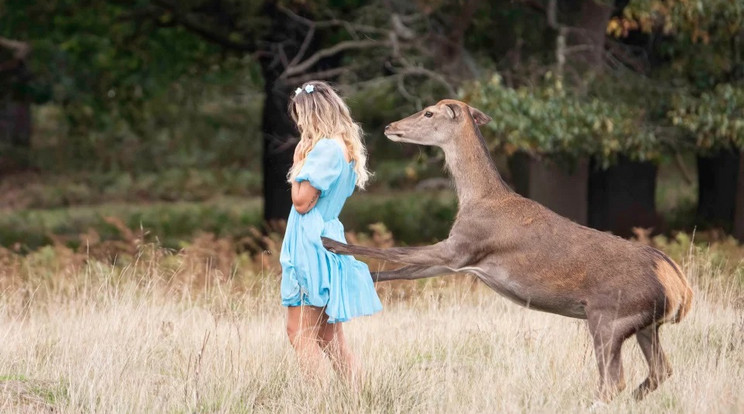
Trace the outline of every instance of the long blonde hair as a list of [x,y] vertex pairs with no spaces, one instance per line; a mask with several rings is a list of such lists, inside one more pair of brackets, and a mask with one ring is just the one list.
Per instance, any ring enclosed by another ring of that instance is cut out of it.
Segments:
[[290,100],[289,111],[300,132],[299,160],[293,165],[288,174],[290,184],[296,178],[305,162],[307,155],[321,139],[341,137],[346,146],[350,157],[354,162],[354,169],[357,176],[356,185],[363,190],[371,174],[367,169],[367,152],[363,142],[363,132],[361,126],[352,120],[348,106],[333,88],[323,81],[310,81],[300,86]]

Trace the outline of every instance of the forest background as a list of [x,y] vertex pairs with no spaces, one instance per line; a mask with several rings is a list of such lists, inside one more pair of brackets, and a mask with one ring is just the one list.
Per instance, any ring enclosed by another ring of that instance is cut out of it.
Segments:
[[24,1],[4,0],[0,8],[0,244],[21,253],[58,242],[75,247],[85,243],[80,235],[92,231],[105,241],[123,237],[113,220],[131,229],[139,229],[169,247],[177,247],[201,231],[239,240],[260,229],[263,233],[288,215],[289,203],[286,174],[297,135],[285,111],[290,93],[303,80],[322,79],[333,82],[348,99],[355,118],[364,126],[374,179],[369,191],[346,209],[347,230],[367,232],[370,224],[383,223],[403,243],[424,243],[445,237],[456,207],[438,149],[394,145],[380,133],[385,125],[446,97],[463,99],[494,117],[482,131],[503,175],[516,190],[581,223],[630,237],[634,227],[648,229],[654,234],[713,229],[744,238],[744,119],[742,1],[594,1],[590,0],[456,1],[328,1],[148,0]]

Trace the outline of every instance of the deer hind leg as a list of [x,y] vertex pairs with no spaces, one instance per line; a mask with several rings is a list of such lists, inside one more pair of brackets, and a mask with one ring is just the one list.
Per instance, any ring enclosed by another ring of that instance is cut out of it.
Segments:
[[649,375],[646,380],[641,383],[638,388],[634,391],[633,395],[636,400],[641,400],[649,393],[653,391],[665,380],[672,375],[672,369],[661,347],[658,331],[659,325],[654,324],[643,329],[636,333],[636,337],[644,356],[648,363],[649,367]]
[[455,273],[450,268],[442,266],[435,266],[431,267],[415,265],[408,265],[398,269],[387,271],[375,272],[371,272],[372,278],[375,282],[395,280],[412,280],[437,276],[450,273]]
[[621,350],[624,340],[633,333],[630,328],[621,323],[608,317],[603,318],[602,315],[589,315],[589,328],[593,339],[600,379],[600,383],[598,391],[598,398],[603,401],[610,401],[615,395],[623,390],[626,387],[621,357]]

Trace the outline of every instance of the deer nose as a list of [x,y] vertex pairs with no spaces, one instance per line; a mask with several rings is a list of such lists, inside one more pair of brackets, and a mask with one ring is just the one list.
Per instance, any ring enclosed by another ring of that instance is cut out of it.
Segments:
[[384,129],[385,131],[389,130],[389,129],[391,125],[389,124],[387,125],[386,125]]

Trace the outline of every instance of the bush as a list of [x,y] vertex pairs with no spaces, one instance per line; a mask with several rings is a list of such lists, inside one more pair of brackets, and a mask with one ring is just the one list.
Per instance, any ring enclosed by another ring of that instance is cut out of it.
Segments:
[[[55,242],[75,247],[85,243],[90,237],[106,240],[121,240],[133,237],[126,229],[137,229],[138,236],[170,248],[180,248],[185,241],[190,240],[199,233],[211,233],[218,237],[237,239],[254,236],[255,228],[261,228],[263,221],[260,199],[220,198],[212,201],[140,204],[108,204],[44,210],[18,210],[0,216],[0,246],[16,247],[14,250],[27,252]],[[384,222],[396,239],[406,243],[426,243],[446,237],[457,210],[456,198],[451,192],[431,193],[413,193],[378,195],[362,193],[351,198],[343,211],[341,218],[348,231],[368,232],[373,223]]]
[[510,88],[503,85],[497,73],[488,82],[475,82],[467,86],[464,93],[464,100],[490,115],[494,120],[484,127],[486,137],[499,142],[509,154],[521,150],[533,155],[550,157],[555,161],[572,163],[581,158],[594,157],[606,167],[613,163],[621,153],[631,159],[641,161],[658,159],[661,151],[660,140],[648,122],[644,109],[630,104],[623,100],[610,100],[599,97],[580,96],[564,89],[561,82],[548,76],[543,86]]
[[673,108],[669,111],[669,115],[674,125],[679,127],[695,140],[695,144],[699,151],[704,153],[733,148],[744,148],[744,85],[720,84],[713,91],[702,92],[698,98],[685,94],[680,94],[673,100]]
[[44,175],[22,174],[5,178],[0,183],[0,193],[7,195],[0,200],[0,208],[7,207],[18,209],[45,209],[62,207],[72,205],[86,205],[116,202],[169,201],[203,201],[222,196],[246,197],[260,195],[262,180],[259,172],[240,168],[226,168],[216,169],[167,169],[161,173],[143,172],[135,174],[123,172],[97,173],[82,172],[68,175]]

